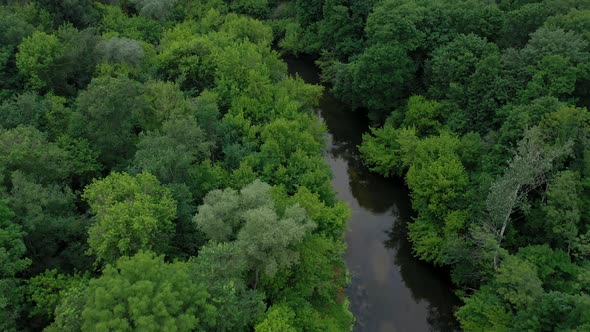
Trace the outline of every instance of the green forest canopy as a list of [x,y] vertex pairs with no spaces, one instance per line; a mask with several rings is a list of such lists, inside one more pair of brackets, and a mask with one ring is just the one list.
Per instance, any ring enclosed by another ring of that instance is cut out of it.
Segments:
[[334,199],[329,168],[323,160],[325,128],[314,113],[323,89],[287,75],[287,67],[271,46],[275,37],[271,25],[262,21],[270,14],[271,4],[264,1],[170,1],[156,0],[55,2],[42,0],[13,2],[0,6],[0,291],[0,331],[42,330],[53,331],[249,331],[254,330],[349,331],[354,321],[342,292],[348,278],[343,261],[343,231],[350,213],[346,205]]
[[2,1],[0,12],[0,330],[92,331],[96,330],[313,331],[348,331],[354,321],[342,292],[347,281],[342,234],[350,213],[345,204],[336,200],[330,184],[330,170],[322,159],[325,129],[314,113],[323,88],[289,76],[279,53],[316,55],[324,80],[335,96],[369,117],[374,124],[359,147],[365,163],[380,175],[405,177],[417,215],[408,228],[416,257],[447,268],[465,304],[455,313],[465,331],[585,331],[590,329],[590,154],[590,2],[583,0],[301,0],[281,2],[270,0],[80,0],[68,1]]
[[359,147],[365,164],[372,170],[385,176],[403,176],[411,192],[413,207],[417,214],[408,229],[415,256],[448,269],[464,304],[455,314],[465,331],[590,331],[590,191],[590,81],[590,2],[579,0],[509,0],[495,1],[473,0],[383,0],[379,1],[301,0],[292,5],[291,13],[274,23],[282,36],[278,44],[287,52],[320,54],[318,62],[333,93],[359,111],[366,112],[374,124]]

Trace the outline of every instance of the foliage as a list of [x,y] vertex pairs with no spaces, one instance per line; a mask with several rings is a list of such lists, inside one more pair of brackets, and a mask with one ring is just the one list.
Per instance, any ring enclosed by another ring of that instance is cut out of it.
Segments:
[[255,271],[255,288],[261,271],[272,278],[280,269],[289,267],[298,261],[299,256],[294,247],[301,242],[306,234],[316,226],[308,218],[304,209],[297,205],[293,205],[285,209],[283,214],[278,216],[271,194],[269,185],[256,180],[238,192],[232,189],[218,190],[210,192],[205,198],[195,217],[195,222],[211,241],[220,242],[232,240],[249,268]]
[[130,330],[138,329],[150,331],[171,330],[187,330],[211,328],[215,326],[215,307],[207,302],[209,295],[203,286],[195,283],[190,277],[188,264],[180,262],[165,263],[162,256],[157,256],[153,253],[140,251],[132,257],[123,257],[118,260],[115,265],[107,265],[103,273],[99,278],[91,280],[86,291],[88,295],[82,313],[82,331],[89,331],[105,329]]
[[27,268],[31,261],[23,256],[26,249],[22,238],[23,234],[20,228],[10,220],[15,216],[8,208],[4,201],[0,201],[0,291],[0,327],[4,330],[10,331],[15,329],[17,319],[19,315],[22,300],[19,287],[20,281],[16,278],[17,274]]
[[112,263],[120,257],[132,255],[140,250],[153,250],[157,252],[164,252],[167,248],[173,225],[171,221],[174,217],[176,212],[176,204],[169,190],[163,187],[155,177],[148,173],[142,173],[133,177],[125,173],[118,173],[114,172],[102,180],[94,180],[85,190],[83,196],[90,206],[91,211],[95,217],[95,222],[90,226],[88,242],[90,246],[89,252],[96,255],[98,260],[102,262]]
[[[410,191],[416,217],[408,226],[408,235],[415,255],[424,260],[449,267],[459,293],[468,294],[456,315],[464,331],[522,331],[587,330],[587,318],[581,314],[588,306],[588,295],[580,291],[589,250],[589,216],[583,210],[588,207],[588,155],[585,146],[589,141],[587,102],[588,92],[588,6],[580,2],[530,1],[421,1],[389,0],[376,2],[364,21],[364,38],[352,56],[342,57],[332,42],[316,46],[324,49],[319,61],[325,80],[332,84],[334,95],[358,110],[366,112],[374,126],[364,135],[359,150],[368,169],[386,176],[404,176]],[[328,20],[328,14],[314,16],[310,14],[300,21],[302,34],[313,35],[312,26]],[[402,81],[393,66],[402,62],[407,74]],[[360,86],[357,71],[368,76]],[[387,55],[376,50],[389,50]]]
[[[274,308],[291,308],[288,324],[296,330],[350,330],[353,321],[342,292],[347,280],[342,254],[343,231],[350,212],[344,203],[335,200],[329,168],[323,159],[326,129],[315,113],[324,88],[288,75],[287,67],[274,46],[278,36],[274,23],[261,20],[297,12],[308,22],[324,14],[324,5],[316,2],[307,14],[298,6],[262,0],[208,1],[112,0],[62,2],[35,0],[0,5],[0,203],[11,211],[8,223],[0,225],[6,261],[2,263],[0,310],[1,330],[81,331],[105,329],[251,331],[264,321],[275,320]],[[317,39],[293,34],[293,43],[304,43],[307,50],[333,40],[341,60],[360,51],[364,21],[372,8],[368,2],[353,4],[333,0],[325,6],[329,17],[321,27],[305,28],[292,19],[302,32],[317,31]],[[372,80],[358,71],[359,82]],[[399,64],[412,64],[405,57]]]

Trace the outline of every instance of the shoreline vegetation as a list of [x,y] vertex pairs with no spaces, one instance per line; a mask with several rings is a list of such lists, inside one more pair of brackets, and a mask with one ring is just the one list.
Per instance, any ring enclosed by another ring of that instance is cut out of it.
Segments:
[[415,255],[424,261],[447,268],[464,305],[455,313],[464,331],[586,331],[590,329],[590,263],[589,166],[590,112],[590,2],[575,0],[517,0],[495,1],[471,0],[384,0],[378,1],[300,0],[281,10],[273,24],[280,37],[279,45],[285,53],[320,54],[317,62],[332,93],[355,111],[366,113],[375,126],[365,135],[359,148],[366,165],[383,176],[404,177],[411,193],[412,204],[417,215],[407,228]]

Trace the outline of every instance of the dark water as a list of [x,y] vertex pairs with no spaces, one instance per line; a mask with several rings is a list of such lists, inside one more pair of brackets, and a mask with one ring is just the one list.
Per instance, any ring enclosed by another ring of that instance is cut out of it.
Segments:
[[[458,330],[453,314],[453,308],[460,303],[450,288],[450,284],[444,273],[413,258],[406,234],[406,225],[412,214],[408,191],[401,180],[390,180],[369,172],[362,164],[357,147],[370,124],[360,112],[352,112],[326,92],[320,102],[320,114],[326,123],[329,131],[327,152],[325,159],[331,167],[334,177],[332,181],[338,198],[346,203],[353,211],[346,237],[347,244],[346,261],[352,277],[352,281],[347,291],[351,302],[351,309],[357,320],[355,331],[385,332],[396,331],[453,331]],[[312,60],[303,58],[285,58],[291,75],[299,74],[308,83],[318,83],[319,73]]]

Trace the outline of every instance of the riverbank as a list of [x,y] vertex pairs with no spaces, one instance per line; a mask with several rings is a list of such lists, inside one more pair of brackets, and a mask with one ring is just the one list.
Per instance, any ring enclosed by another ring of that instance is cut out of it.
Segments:
[[[352,112],[325,90],[320,102],[320,115],[327,125],[329,134],[325,159],[330,166],[333,174],[332,184],[337,194],[337,198],[345,202],[353,211],[346,235],[347,250],[346,260],[352,279],[347,291],[356,320],[355,331],[454,331],[459,329],[452,312],[460,301],[452,292],[448,275],[413,257],[406,233],[406,224],[412,216],[409,194],[402,180],[387,179],[368,171],[360,159],[357,147],[370,124],[365,116],[358,112]],[[285,57],[291,75],[299,74],[306,82],[319,84],[319,72],[309,57]]]

